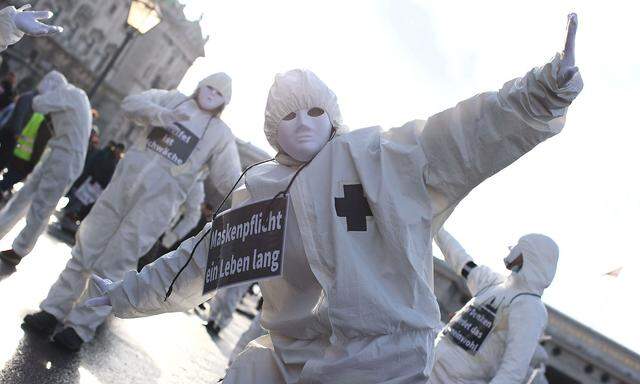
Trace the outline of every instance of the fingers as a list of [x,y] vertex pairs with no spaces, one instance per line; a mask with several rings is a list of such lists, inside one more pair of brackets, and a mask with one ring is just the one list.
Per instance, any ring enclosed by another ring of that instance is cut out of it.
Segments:
[[19,12],[21,12],[31,8],[31,5],[30,4],[26,4],[16,10]]
[[53,15],[54,14],[50,11],[29,11],[29,12],[33,17],[33,18],[37,20],[44,19],[50,19]]
[[94,274],[92,274],[91,278],[92,280],[96,285],[100,291],[101,294],[107,291],[112,282],[108,279],[104,279]]
[[109,297],[105,296],[98,296],[100,297],[91,298],[85,301],[85,305],[89,307],[110,306],[111,304]]
[[575,47],[575,38],[577,30],[578,21],[577,14],[571,12],[567,17],[567,32],[564,51],[567,54],[573,54]]

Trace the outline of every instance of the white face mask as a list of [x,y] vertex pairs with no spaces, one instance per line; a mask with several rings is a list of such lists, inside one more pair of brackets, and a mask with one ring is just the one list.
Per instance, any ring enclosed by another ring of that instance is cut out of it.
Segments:
[[277,141],[284,152],[296,160],[303,162],[310,161],[324,146],[328,141],[331,135],[332,125],[328,115],[322,108],[314,107],[293,112],[283,118],[278,125]]
[[214,88],[210,86],[205,86],[199,89],[196,100],[199,108],[210,113],[224,104],[224,98],[221,93]]

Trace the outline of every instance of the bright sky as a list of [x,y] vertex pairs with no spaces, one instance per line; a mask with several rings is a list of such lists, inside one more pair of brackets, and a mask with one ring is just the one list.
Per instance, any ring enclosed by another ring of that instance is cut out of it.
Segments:
[[[556,279],[543,298],[549,304],[628,347],[640,353],[640,333],[632,325],[640,316],[640,308],[636,304],[640,281],[633,278],[640,266],[637,242],[640,216],[639,143],[640,135],[636,115],[640,85],[640,54],[634,39],[640,5],[633,1],[596,2],[547,0],[535,2],[478,1],[456,2],[417,0],[327,0],[321,2],[302,0],[181,0],[189,5],[186,12],[193,18],[204,12],[203,30],[211,36],[204,59],[197,60],[180,86],[182,90],[191,92],[198,80],[213,72],[226,71],[233,79],[233,101],[222,116],[237,136],[267,150],[262,127],[267,93],[275,73],[302,66],[315,71],[337,94],[345,121],[352,129],[375,125],[393,127],[415,118],[425,118],[481,91],[495,90],[506,81],[551,58],[564,42],[566,13],[578,12],[577,59],[586,87],[569,112],[566,130],[479,187],[459,206],[446,226],[478,261],[500,269],[508,248],[523,234],[540,231],[556,239],[562,254]],[[617,279],[602,274],[621,266],[623,271]]]

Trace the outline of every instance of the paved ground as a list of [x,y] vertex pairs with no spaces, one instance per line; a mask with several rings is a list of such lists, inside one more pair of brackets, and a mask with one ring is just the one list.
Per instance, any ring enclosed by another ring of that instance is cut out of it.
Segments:
[[[64,383],[92,384],[97,383],[215,383],[223,376],[228,356],[241,334],[248,328],[250,320],[237,312],[231,325],[220,333],[219,337],[212,338],[206,332],[201,319],[193,313],[176,313],[141,319],[125,320],[111,318],[99,331],[95,340],[88,344],[78,354],[70,354],[58,348],[49,341],[23,331],[20,326],[24,315],[37,309],[39,303],[45,296],[69,257],[70,246],[45,233],[40,239],[34,251],[13,271],[0,263],[0,301],[2,308],[0,315],[0,384],[43,383],[51,384]],[[9,248],[12,240],[22,227],[22,221],[0,243],[0,250]]]

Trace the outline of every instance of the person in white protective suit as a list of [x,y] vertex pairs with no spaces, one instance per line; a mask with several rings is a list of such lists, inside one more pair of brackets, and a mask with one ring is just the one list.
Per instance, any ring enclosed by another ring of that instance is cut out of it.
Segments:
[[449,322],[440,333],[436,341],[436,361],[429,383],[476,384],[485,383],[500,384],[523,383],[527,377],[532,359],[547,323],[547,311],[541,299],[544,289],[550,285],[555,275],[559,251],[557,245],[549,237],[538,234],[530,234],[522,237],[504,260],[506,266],[512,273],[507,277],[484,266],[477,266],[461,245],[447,232],[441,228],[435,239],[444,256],[447,263],[455,272],[465,278],[472,298]]
[[208,301],[210,308],[210,313],[206,327],[210,333],[217,334],[231,322],[236,308],[245,294],[254,282],[250,282],[220,289],[216,291],[213,297]]
[[[287,192],[290,203],[286,224],[282,277],[259,282],[263,296],[262,325],[270,334],[253,341],[229,368],[223,383],[426,383],[434,360],[433,347],[440,315],[433,287],[432,237],[459,202],[476,186],[562,129],[568,107],[583,87],[570,49],[544,65],[506,83],[499,91],[480,94],[434,116],[427,121],[414,121],[387,131],[375,126],[347,133],[342,122],[336,96],[316,75],[306,70],[293,70],[277,76],[268,96],[265,117],[265,134],[277,152],[277,162],[256,167],[246,174],[245,187],[235,191],[231,209]],[[129,271],[119,283],[93,277],[103,295],[89,300],[87,305],[110,308],[117,317],[130,318],[191,309],[209,295],[202,295],[210,234],[206,229],[137,274]]]
[[[54,132],[48,143],[48,149],[42,157],[32,173],[28,177],[23,186],[0,212],[0,238],[4,237],[16,224],[26,214],[26,226],[13,241],[12,249],[0,252],[0,258],[5,262],[15,266],[33,249],[39,236],[44,230],[59,200],[82,172],[85,159],[92,122],[90,103],[84,91],[68,83],[65,77],[57,71],[51,71],[44,77],[37,87],[39,95],[33,99],[33,111],[51,117]],[[34,149],[25,142],[21,149],[28,151]]]
[[0,52],[6,50],[8,46],[17,43],[25,34],[33,36],[46,36],[56,34],[63,31],[62,27],[43,24],[39,20],[52,18],[53,13],[46,11],[28,11],[30,4],[17,9],[12,6],[6,7],[0,10]]
[[216,73],[202,80],[193,96],[186,96],[177,91],[151,90],[125,98],[121,106],[128,117],[142,126],[145,132],[118,164],[111,181],[79,228],[70,260],[40,306],[41,312],[26,316],[24,320],[28,327],[47,334],[52,333],[60,321],[64,324],[64,329],[54,335],[54,342],[68,349],[77,351],[83,343],[92,339],[96,329],[110,313],[110,308],[91,308],[84,305],[83,293],[94,297],[93,284],[84,290],[92,272],[116,280],[121,278],[126,271],[136,268],[138,259],[148,251],[167,228],[194,184],[203,179],[213,187],[224,193],[231,189],[240,172],[240,163],[234,135],[220,118],[220,114],[231,98],[231,78],[223,73]]

